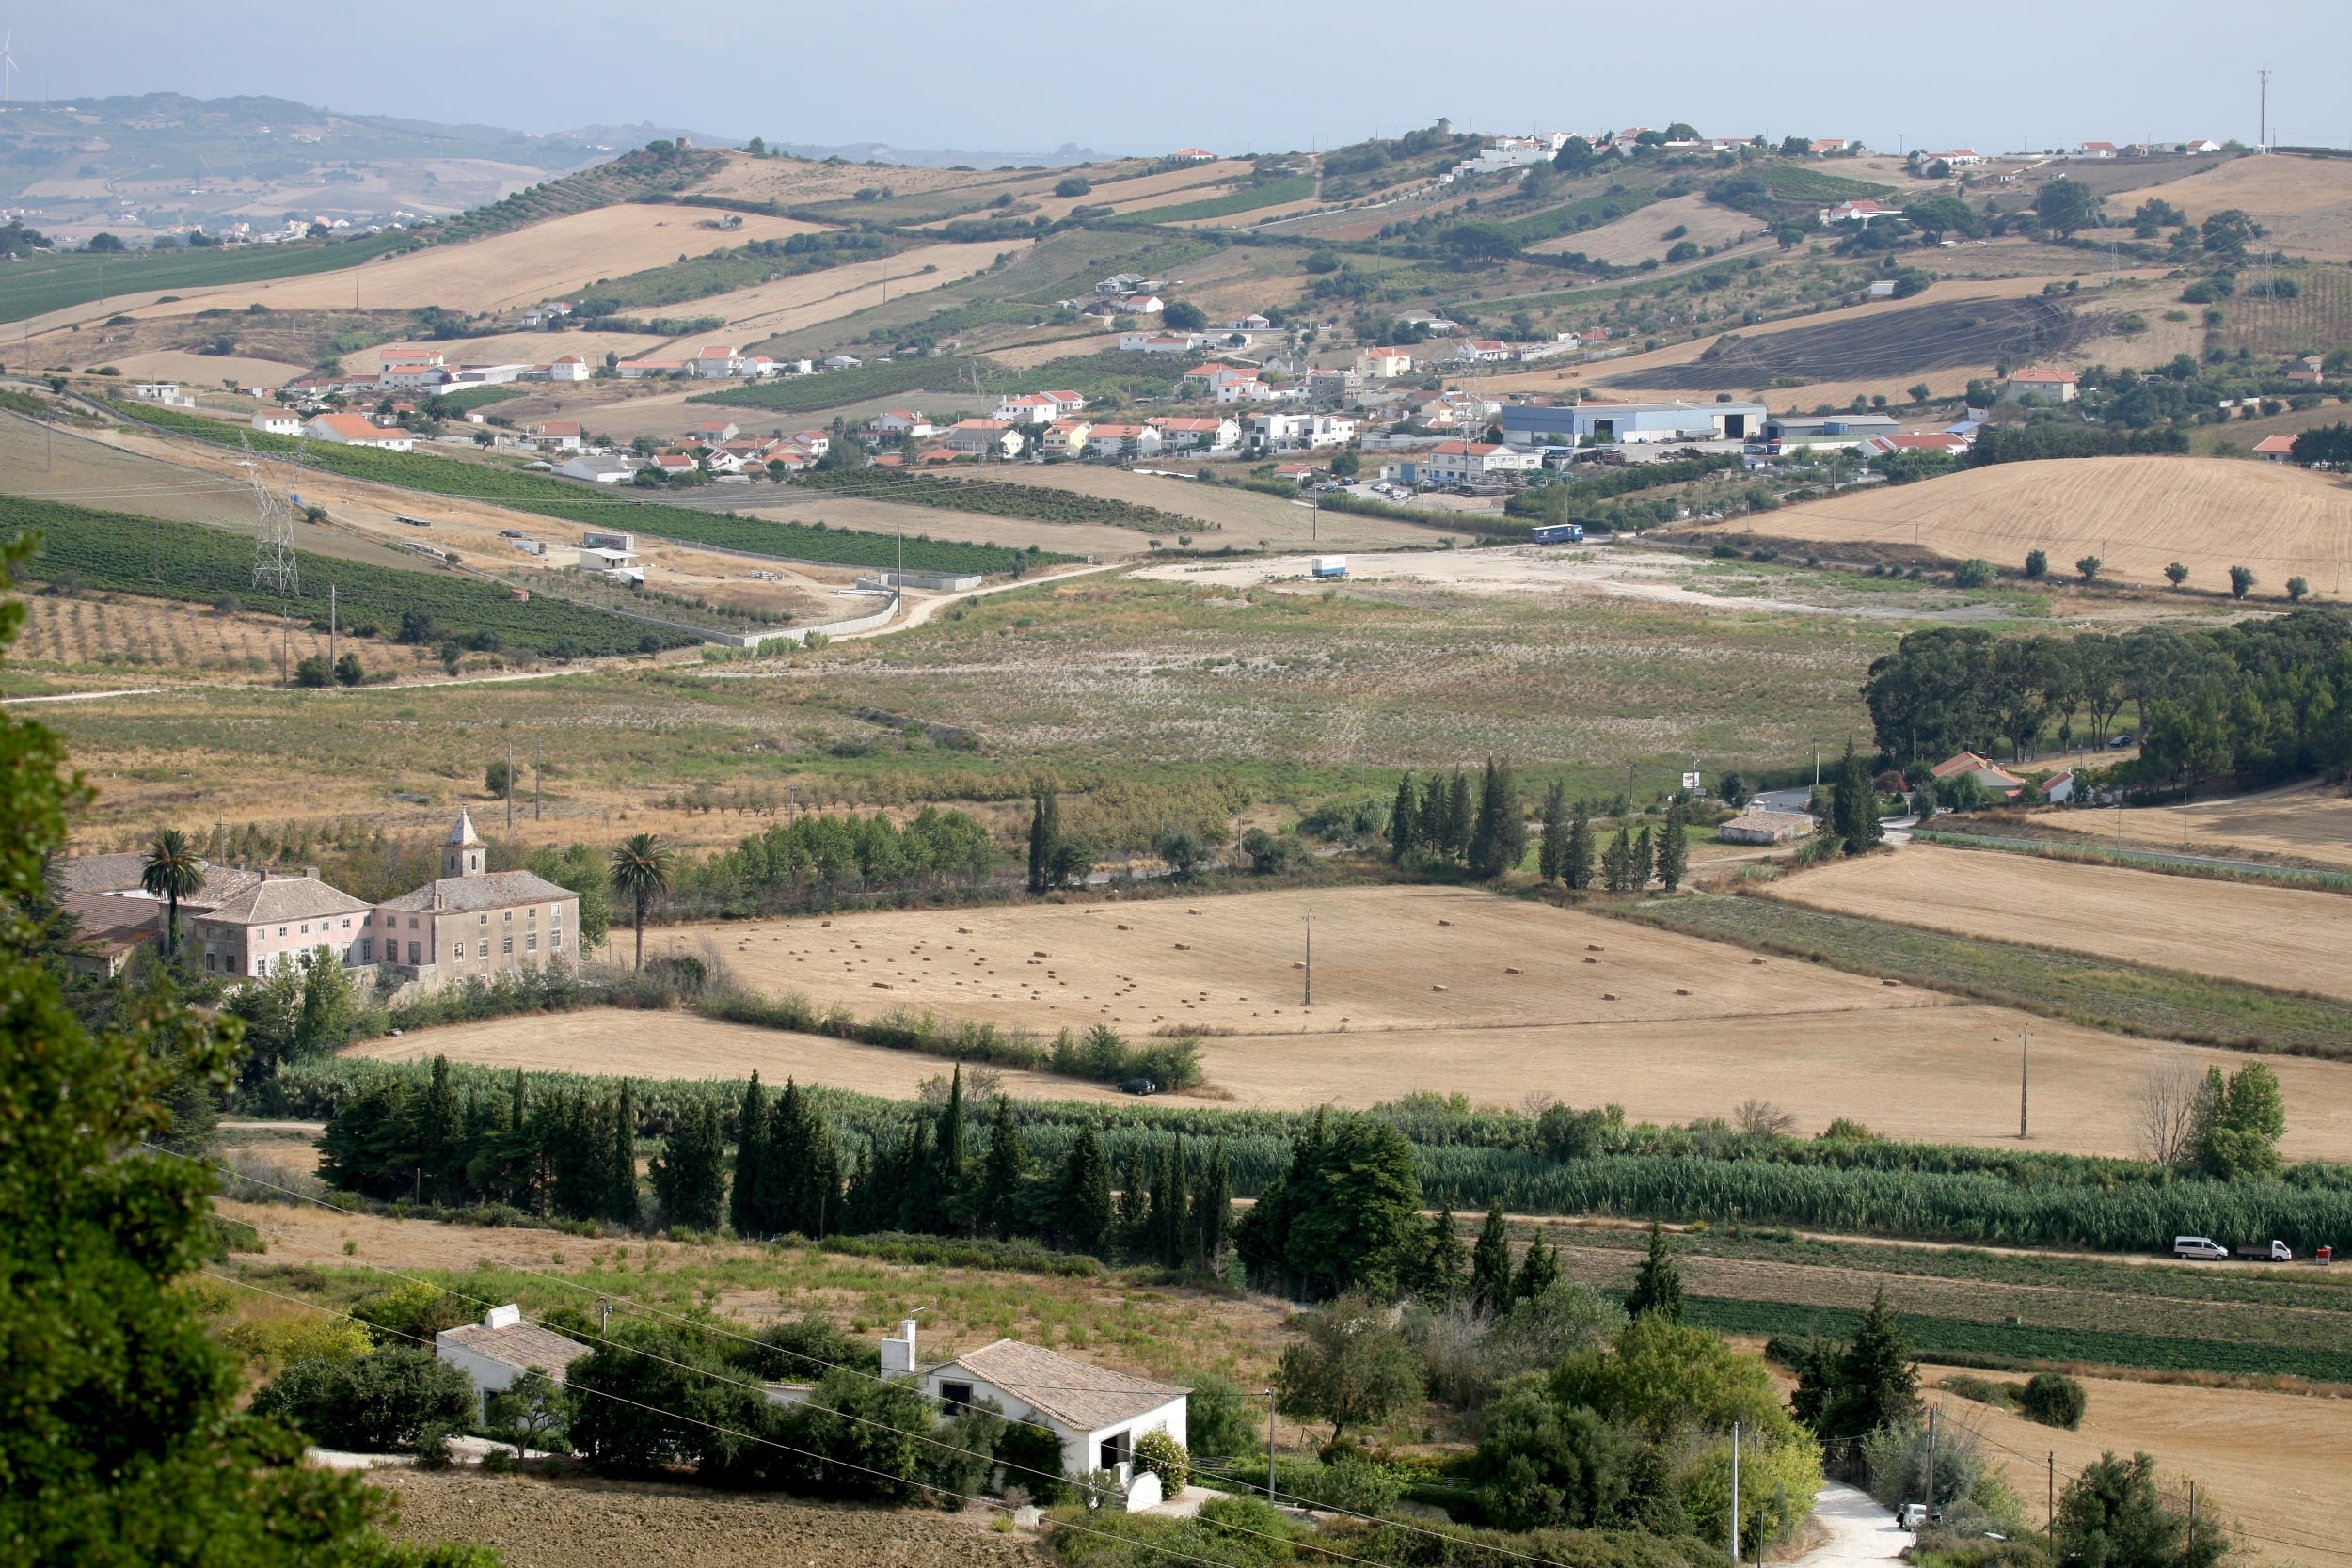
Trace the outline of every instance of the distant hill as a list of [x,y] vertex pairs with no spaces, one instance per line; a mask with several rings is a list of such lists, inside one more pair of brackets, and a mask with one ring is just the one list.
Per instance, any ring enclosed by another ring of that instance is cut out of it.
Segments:
[[943,168],[964,166],[988,170],[1008,166],[1057,167],[1094,162],[1109,156],[1069,143],[1051,152],[1020,152],[956,150],[910,150],[876,141],[834,146],[785,142],[772,144],[797,157],[818,160],[836,157],[854,163],[869,162],[914,167]]

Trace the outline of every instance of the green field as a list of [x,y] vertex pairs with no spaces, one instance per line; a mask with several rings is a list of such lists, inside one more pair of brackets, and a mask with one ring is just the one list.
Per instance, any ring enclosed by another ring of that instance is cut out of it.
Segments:
[[1599,911],[1700,936],[1820,961],[1854,973],[1892,978],[2132,1035],[2333,1057],[2352,1056],[2352,1006],[2118,960],[1927,930],[1820,911],[1768,897],[1695,895],[1669,902],[1596,906]]
[[1311,175],[1298,175],[1261,185],[1247,187],[1221,196],[1171,206],[1149,208],[1113,214],[1117,217],[1147,223],[1177,223],[1225,217],[1256,210],[1308,199],[1316,194],[1318,181]]
[[[304,457],[310,467],[432,494],[480,500],[540,515],[788,560],[853,566],[891,566],[899,557],[897,536],[749,517],[676,506],[492,464],[426,452],[397,452],[313,442]],[[257,451],[290,455],[297,449],[295,439],[255,433],[219,421],[141,404],[111,404],[126,418],[223,446],[246,436]],[[917,539],[904,542],[904,564],[919,570],[993,574],[1012,570],[1015,551],[977,545]],[[1073,559],[1040,550],[1027,558],[1039,564]]]
[[77,251],[0,263],[0,321],[18,321],[77,305],[135,294],[262,281],[353,267],[380,255],[416,247],[425,242],[415,232],[390,232],[358,239],[168,251],[135,251],[108,254]]
[[799,477],[798,486],[968,514],[1067,523],[1092,523],[1165,533],[1188,532],[1200,527],[1200,520],[1152,507],[1104,497],[1041,486],[952,478],[885,468],[815,471]]
[[[83,587],[210,604],[226,594],[275,606],[253,587],[253,546],[249,537],[201,525],[84,509],[58,503],[0,496],[0,526],[11,538],[35,530],[41,535],[39,550],[24,569],[26,578],[49,583],[71,572]],[[635,653],[649,635],[664,647],[698,640],[544,596],[517,602],[502,585],[428,566],[410,571],[350,561],[315,559],[303,562],[301,594],[291,601],[294,611],[305,619],[326,620],[331,581],[345,627],[373,621],[389,634],[399,628],[404,611],[424,610],[446,635],[493,632],[504,641],[551,652],[566,638],[596,654]]]

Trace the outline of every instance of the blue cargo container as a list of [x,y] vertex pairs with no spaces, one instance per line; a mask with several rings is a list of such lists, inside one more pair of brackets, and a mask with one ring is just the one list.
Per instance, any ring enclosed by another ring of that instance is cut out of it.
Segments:
[[1583,542],[1586,534],[1582,526],[1574,522],[1549,525],[1537,525],[1532,531],[1533,540],[1539,545]]

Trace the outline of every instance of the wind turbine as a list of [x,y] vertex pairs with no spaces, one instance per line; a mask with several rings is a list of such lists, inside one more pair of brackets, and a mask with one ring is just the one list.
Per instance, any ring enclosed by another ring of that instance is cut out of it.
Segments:
[[12,75],[15,66],[10,50],[12,43],[12,25],[0,40],[0,101],[12,102]]

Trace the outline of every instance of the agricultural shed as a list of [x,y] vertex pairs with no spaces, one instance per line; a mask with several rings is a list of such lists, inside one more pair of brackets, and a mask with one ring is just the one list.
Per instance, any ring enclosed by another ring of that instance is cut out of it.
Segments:
[[1811,834],[1817,825],[1809,814],[1752,808],[1720,826],[1717,836],[1723,842],[1765,845],[1786,842]]

